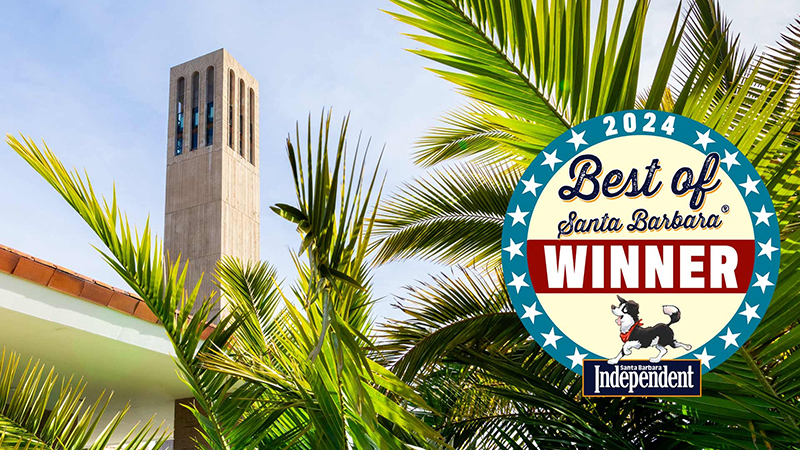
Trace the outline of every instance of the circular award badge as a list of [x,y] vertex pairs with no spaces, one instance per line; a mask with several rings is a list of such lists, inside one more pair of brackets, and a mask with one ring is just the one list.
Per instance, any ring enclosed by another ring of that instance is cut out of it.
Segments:
[[746,341],[763,317],[775,288],[779,268],[780,240],[776,214],[766,186],[748,159],[723,136],[692,119],[660,111],[638,110],[612,113],[579,124],[552,141],[530,164],[513,193],[505,219],[501,244],[504,277],[511,300],[523,324],[538,344],[560,363],[584,377],[584,395],[609,396],[700,396],[700,375],[722,363]]

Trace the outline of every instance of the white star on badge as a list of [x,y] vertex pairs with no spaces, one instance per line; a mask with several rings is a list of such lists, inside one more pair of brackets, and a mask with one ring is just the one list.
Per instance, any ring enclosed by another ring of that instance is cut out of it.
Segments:
[[730,170],[731,166],[736,165],[740,165],[740,163],[736,159],[739,152],[735,151],[731,153],[726,150],[724,150],[726,155],[725,158],[721,159],[721,163],[723,163],[727,165],[727,170]]
[[518,224],[516,223],[521,223],[524,225],[526,225],[524,218],[530,213],[528,212],[522,212],[519,207],[517,204],[516,211],[512,213],[506,213],[513,218],[512,226]]
[[542,348],[547,347],[545,346],[551,345],[557,349],[557,341],[564,337],[557,335],[554,331],[554,327],[551,327],[551,331],[548,333],[540,333],[545,338],[545,342],[542,346]]
[[701,361],[703,365],[710,369],[710,363],[709,365],[710,360],[715,358],[716,357],[712,355],[708,355],[707,350],[705,347],[702,353],[694,353],[694,356]]
[[551,170],[555,171],[554,166],[558,163],[564,162],[563,161],[556,157],[557,150],[555,148],[552,153],[542,152],[545,156],[545,161],[541,164],[542,166],[546,165],[550,165]]
[[536,196],[537,196],[537,189],[543,185],[535,181],[534,175],[531,175],[530,180],[526,180],[522,179],[522,183],[525,185],[525,189],[523,190],[523,194],[529,192]]
[[765,289],[769,286],[774,286],[774,283],[770,282],[768,278],[770,274],[768,271],[764,276],[760,275],[756,273],[757,281],[752,287],[760,287],[762,291],[762,294],[765,293]]
[[588,352],[587,354],[582,354],[579,352],[577,346],[574,351],[573,355],[569,355],[565,357],[572,361],[572,365],[571,368],[573,368],[577,365],[580,365],[585,357],[588,356]]
[[744,311],[737,313],[744,316],[748,319],[747,320],[748,325],[753,318],[760,319],[760,316],[756,313],[756,309],[761,305],[756,305],[751,307],[746,301]]
[[704,151],[707,151],[707,144],[716,142],[709,137],[711,129],[706,131],[706,132],[702,134],[698,131],[696,131],[696,133],[698,137],[697,141],[695,141],[694,145],[698,145],[698,144],[703,146]]
[[774,215],[774,213],[768,212],[767,213],[763,204],[760,212],[754,212],[756,211],[751,212],[752,214],[756,216],[757,220],[754,226],[756,226],[761,223],[768,225],[766,226],[770,226],[768,219],[772,216]]
[[524,242],[518,243],[518,244],[513,241],[513,239],[509,239],[511,244],[507,247],[503,248],[503,251],[509,252],[509,260],[513,260],[514,256],[518,255],[523,257],[523,255],[520,249]]
[[573,128],[571,130],[572,136],[573,137],[566,141],[567,143],[571,143],[575,146],[575,150],[578,150],[579,146],[583,144],[584,145],[588,145],[588,144],[583,138],[584,135],[586,131],[580,132],[582,133],[576,133]]
[[721,339],[725,341],[725,348],[727,349],[730,345],[734,345],[735,347],[739,347],[739,343],[735,340],[740,336],[741,333],[732,333],[728,326],[726,335],[717,336]]
[[530,286],[524,281],[525,274],[519,275],[519,276],[513,273],[512,274],[513,279],[512,282],[508,283],[508,286],[514,287],[516,288],[516,292],[519,293],[519,292],[522,287],[526,287]]
[[760,246],[761,250],[757,256],[759,256],[766,255],[771,261],[771,257],[772,253],[778,250],[778,248],[772,246],[771,243],[771,238],[765,243],[756,243]]
[[747,176],[747,181],[744,183],[739,184],[739,186],[743,187],[745,190],[744,195],[745,197],[751,192],[758,194],[758,191],[756,187],[758,183],[761,180],[751,180],[750,176],[748,174]]
[[542,314],[542,312],[539,312],[536,308],[536,302],[534,302],[530,307],[523,304],[524,305],[522,305],[525,311],[525,313],[522,317],[522,319],[530,319],[532,323],[535,323],[535,317]]

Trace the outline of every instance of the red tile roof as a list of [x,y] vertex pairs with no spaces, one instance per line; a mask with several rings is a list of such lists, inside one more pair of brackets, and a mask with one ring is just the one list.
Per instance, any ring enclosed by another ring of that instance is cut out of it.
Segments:
[[[137,295],[121,290],[54,264],[5,246],[0,245],[0,272],[4,272],[93,303],[104,306],[151,323],[159,323],[157,317]],[[203,334],[204,339],[209,335],[214,327],[208,327]]]

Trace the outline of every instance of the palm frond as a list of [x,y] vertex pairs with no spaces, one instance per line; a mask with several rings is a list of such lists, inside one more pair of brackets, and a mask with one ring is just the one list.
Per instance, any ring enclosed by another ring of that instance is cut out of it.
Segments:
[[[648,2],[638,2],[625,29],[618,11],[609,29],[607,2],[602,3],[595,40],[588,40],[588,27],[582,27],[589,6],[582,2],[540,1],[534,8],[531,2],[418,0],[397,3],[414,16],[400,19],[434,36],[411,36],[434,49],[416,52],[449,68],[436,72],[456,84],[469,99],[488,104],[495,112],[451,117],[450,130],[467,129],[479,119],[485,130],[500,130],[514,137],[514,151],[483,141],[457,152],[444,153],[448,135],[455,144],[459,133],[445,134],[425,156],[466,157],[477,166],[485,165],[478,159],[485,155],[495,164],[516,164],[520,155],[535,155],[542,145],[535,138],[550,142],[555,126],[531,125],[541,110],[521,111],[528,105],[512,104],[494,83],[505,83],[525,98],[545,101],[567,126],[615,109],[658,108],[690,116],[726,136],[757,168],[778,210],[784,249],[794,256],[782,262],[779,286],[768,314],[747,345],[709,376],[703,398],[653,402],[625,400],[581,404],[580,398],[558,398],[575,390],[574,375],[535,349],[526,354],[519,345],[498,353],[490,340],[449,345],[446,338],[425,349],[426,332],[435,338],[439,330],[419,319],[441,320],[442,314],[425,302],[454,297],[464,289],[445,283],[447,294],[423,286],[426,295],[406,311],[412,318],[396,330],[394,363],[410,360],[411,370],[397,364],[398,373],[416,375],[408,380],[427,386],[425,399],[450,411],[453,386],[479,389],[462,383],[479,375],[496,380],[482,391],[495,394],[497,402],[517,408],[482,418],[451,423],[441,433],[466,448],[573,447],[579,443],[600,448],[680,448],[685,444],[717,448],[790,448],[797,443],[797,346],[800,340],[794,333],[800,313],[793,307],[797,285],[796,245],[800,212],[798,146],[800,22],[792,23],[778,44],[757,58],[755,51],[744,50],[716,1],[696,0],[675,14],[652,85],[636,98],[635,90],[640,49],[640,29]],[[412,192],[407,185],[400,194],[414,200],[390,205],[391,216],[381,229],[383,244],[396,233],[404,238],[384,258],[418,256],[443,262],[471,262],[453,258],[454,236],[441,230],[431,237],[418,232],[403,237],[404,227],[439,210],[426,204],[435,191],[416,181]],[[460,170],[445,181],[436,180],[436,188],[446,192],[444,204],[466,204],[487,196],[459,188],[457,196],[440,187],[462,183]],[[500,254],[495,239],[458,256]],[[584,84],[590,78],[570,70],[572,57],[580,61],[580,68],[604,74]],[[468,233],[471,216],[445,228]],[[502,180],[483,179],[499,192]],[[576,425],[599,420],[591,431]],[[558,410],[560,421],[547,414],[550,407]],[[507,200],[496,210],[501,220]],[[550,392],[542,379],[559,388]],[[462,16],[453,26],[451,13]],[[446,371],[447,380],[434,377]],[[662,424],[652,428],[647,421]]]
[[[764,51],[761,58],[762,62],[758,76],[758,85],[765,86],[774,81],[778,88],[785,84],[789,84],[789,88],[780,100],[777,111],[782,112],[800,93],[800,19],[795,18],[794,22],[789,24],[785,32],[781,34],[781,39]],[[797,142],[800,138],[800,131],[796,128],[791,133],[793,142]]]
[[789,230],[797,225],[799,203],[795,192],[800,184],[797,172],[800,141],[798,137],[800,110],[797,93],[800,88],[800,78],[796,68],[800,62],[800,51],[795,46],[800,40],[800,29],[791,25],[776,46],[757,59],[738,50],[735,43],[738,39],[730,31],[720,32],[720,28],[728,24],[724,22],[711,26],[721,14],[719,7],[698,1],[699,9],[705,14],[690,17],[699,34],[692,39],[699,42],[704,35],[712,36],[705,45],[705,50],[698,50],[691,63],[691,78],[703,85],[691,84],[683,87],[673,110],[700,121],[724,135],[750,160],[759,172],[775,204],[781,225]]
[[435,171],[427,177],[407,183],[389,199],[375,221],[377,240],[376,261],[383,262],[403,258],[426,258],[447,264],[478,265],[496,266],[500,259],[500,240],[505,211],[521,172],[518,168],[484,167],[466,164],[458,164],[448,168]]
[[[334,315],[338,315],[352,327],[361,330],[368,324],[371,305],[364,287],[367,245],[371,226],[366,228],[368,208],[377,179],[377,165],[370,178],[365,179],[365,161],[369,147],[368,142],[359,168],[360,135],[355,149],[349,173],[347,167],[346,135],[349,117],[343,120],[333,157],[329,153],[328,143],[332,136],[330,129],[331,111],[320,118],[316,150],[312,145],[312,127],[309,115],[304,163],[298,124],[295,143],[287,137],[287,152],[294,178],[297,197],[297,207],[279,203],[271,208],[275,213],[296,224],[302,239],[299,254],[307,255],[309,271],[301,287],[308,301],[307,308],[320,299],[318,308],[322,318],[322,324],[312,358],[319,352],[330,326],[335,326]],[[334,293],[338,301],[333,303]]]
[[[685,12],[686,37],[680,46],[678,62],[674,75],[675,85],[687,95],[692,92],[703,92],[709,82],[719,74],[718,89],[712,89],[715,96],[732,89],[747,70],[756,50],[746,51],[741,48],[740,36],[736,34],[718,2],[714,0],[694,0],[687,5]],[[697,76],[702,71],[710,75],[703,77]]]
[[[246,341],[252,351],[267,352],[266,342],[259,337],[265,334],[269,334],[274,325],[283,300],[280,294],[280,289],[275,268],[264,262],[243,262],[235,258],[225,256],[218,262],[215,273],[221,296],[226,299],[229,313],[234,316],[239,324],[234,335],[235,339]],[[260,338],[251,339],[252,335]]]
[[[106,261],[143,300],[162,324],[174,348],[180,375],[196,399],[196,406],[187,405],[198,421],[205,442],[200,444],[216,450],[227,450],[248,445],[251,436],[229,433],[246,413],[249,402],[257,393],[247,392],[242,395],[230,395],[236,380],[227,374],[209,371],[202,364],[197,355],[226,346],[237,325],[230,315],[217,320],[219,315],[214,313],[216,302],[213,298],[197,299],[200,281],[190,293],[184,289],[187,266],[178,260],[174,262],[166,261],[160,241],[152,235],[149,222],[145,225],[141,235],[130,226],[126,217],[118,208],[115,191],[111,197],[111,203],[98,199],[88,178],[75,171],[69,172],[49,148],[39,149],[33,141],[26,138],[21,142],[7,134],[7,142],[29,165],[45,179],[86,222],[108,249],[100,252]],[[203,340],[207,328],[212,328],[211,333]],[[241,438],[242,442],[230,441],[231,437]]]
[[525,330],[511,306],[507,291],[493,276],[485,279],[475,271],[463,269],[456,276],[443,274],[418,287],[409,288],[408,296],[400,298],[395,305],[408,318],[401,320],[390,319],[382,330],[389,340],[382,349],[394,372],[403,379],[409,382],[435,365],[453,349],[463,345],[481,347],[488,343],[497,348],[524,340]]
[[[53,369],[47,370],[44,364],[30,359],[20,374],[20,356],[14,351],[7,353],[5,347],[0,355],[0,449],[25,449],[81,450],[86,449],[101,450],[106,447],[128,410],[128,406],[113,415],[110,420],[102,419],[112,396],[102,394],[92,404],[84,396],[85,382],[62,378],[59,386],[59,376]],[[132,429],[120,443],[119,448],[134,450],[145,450],[152,447],[158,448],[166,441],[169,435],[161,426],[154,426],[152,417],[143,426]],[[91,436],[98,431],[97,437],[92,441]],[[103,428],[98,428],[102,421],[106,423]]]
[[[466,96],[502,111],[511,118],[500,116],[497,122],[517,138],[510,144],[519,147],[520,152],[536,153],[570,126],[607,112],[633,108],[636,99],[643,29],[649,1],[637,1],[627,22],[623,23],[623,3],[612,12],[607,1],[601,1],[597,29],[592,31],[590,1],[565,2],[561,0],[541,1],[536,6],[529,0],[412,0],[395,0],[396,4],[410,14],[389,13],[396,18],[429,34],[409,36],[430,48],[410,50],[449,69],[431,69],[435,73],[455,84]],[[660,98],[672,67],[682,31],[677,29],[678,13],[654,81],[654,94]],[[614,19],[609,26],[610,14]]]
[[272,268],[263,263],[244,264],[228,259],[219,262],[217,280],[230,305],[206,339],[201,339],[216,320],[213,298],[197,300],[198,283],[190,294],[184,291],[185,265],[165,261],[158,240],[153,243],[148,223],[141,235],[132,232],[113,195],[111,205],[98,201],[87,178],[66,170],[49,148],[42,151],[27,138],[23,144],[9,136],[8,143],[81,215],[109,249],[104,258],[146,302],[165,328],[173,344],[180,373],[196,400],[188,406],[198,421],[202,448],[225,449],[289,446],[337,449],[353,444],[358,449],[406,448],[406,442],[433,448],[442,438],[394,399],[430,411],[416,393],[387,370],[367,359],[370,299],[367,247],[376,209],[370,200],[376,177],[364,184],[364,166],[355,157],[349,173],[346,169],[345,120],[331,167],[327,149],[329,115],[320,125],[319,144],[313,159],[310,122],[306,165],[289,140],[288,151],[297,186],[297,206],[279,205],[275,211],[297,223],[302,236],[301,250],[308,258],[307,269],[301,269],[297,303],[285,297]]
[[719,439],[723,438],[732,444],[752,447],[753,442],[776,448],[789,448],[800,440],[800,386],[797,375],[800,371],[800,329],[797,325],[800,317],[800,305],[796,300],[800,266],[800,232],[795,232],[783,242],[781,268],[776,290],[769,307],[761,322],[747,343],[735,354],[712,372],[704,375],[703,397],[695,399],[680,399],[676,402],[684,408],[688,408],[707,422],[694,431],[693,443],[696,436]]
[[[316,449],[359,448],[405,448],[410,442],[429,449],[442,440],[438,434],[400,403],[406,403],[421,411],[430,411],[420,396],[393,374],[367,357],[373,346],[369,340],[369,309],[371,302],[369,263],[366,256],[377,200],[371,200],[377,166],[371,178],[364,178],[366,159],[359,157],[358,144],[349,169],[346,148],[347,118],[343,123],[334,152],[328,152],[330,117],[330,113],[320,121],[317,148],[312,147],[310,118],[305,161],[299,149],[299,129],[295,141],[287,140],[287,150],[295,179],[297,205],[280,204],[273,208],[275,212],[297,224],[302,241],[300,249],[307,262],[294,258],[300,278],[292,290],[294,298],[288,297],[276,282],[274,272],[263,264],[245,267],[223,260],[219,272],[223,292],[233,291],[233,311],[243,325],[229,343],[228,348],[203,355],[206,367],[239,378],[242,388],[253,386],[263,389],[262,410],[251,412],[252,416],[284,413],[292,418],[282,427],[299,430],[297,441]],[[285,435],[268,432],[260,445],[271,449]],[[276,315],[276,301],[280,305]]]
[[385,327],[385,353],[389,356],[393,371],[402,378],[418,385],[425,401],[441,410],[445,416],[428,419],[438,428],[449,444],[462,448],[573,448],[577,445],[598,448],[639,448],[636,442],[647,442],[649,448],[667,448],[675,440],[660,438],[659,433],[676,429],[681,417],[645,407],[655,402],[643,399],[595,402],[582,396],[579,376],[552,360],[534,341],[530,340],[511,305],[503,285],[495,280],[467,270],[455,276],[441,275],[413,290],[398,306],[410,318],[391,321]]
[[[530,153],[520,150],[525,144],[516,138],[512,132],[499,123],[501,118],[510,119],[501,112],[481,102],[474,102],[464,107],[451,111],[443,119],[444,125],[433,128],[417,142],[418,149],[414,155],[414,162],[422,166],[432,166],[445,161],[456,159],[465,159],[475,163],[491,165],[499,161],[507,161],[510,155],[516,155],[516,163],[524,167],[534,158],[536,153]],[[513,146],[507,142],[514,142]]]

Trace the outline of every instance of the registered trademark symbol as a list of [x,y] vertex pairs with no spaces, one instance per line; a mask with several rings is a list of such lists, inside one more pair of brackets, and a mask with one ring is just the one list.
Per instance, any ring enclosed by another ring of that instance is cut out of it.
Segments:
[[721,207],[722,214],[723,213],[727,214],[728,213],[730,209],[729,205],[726,204]]

